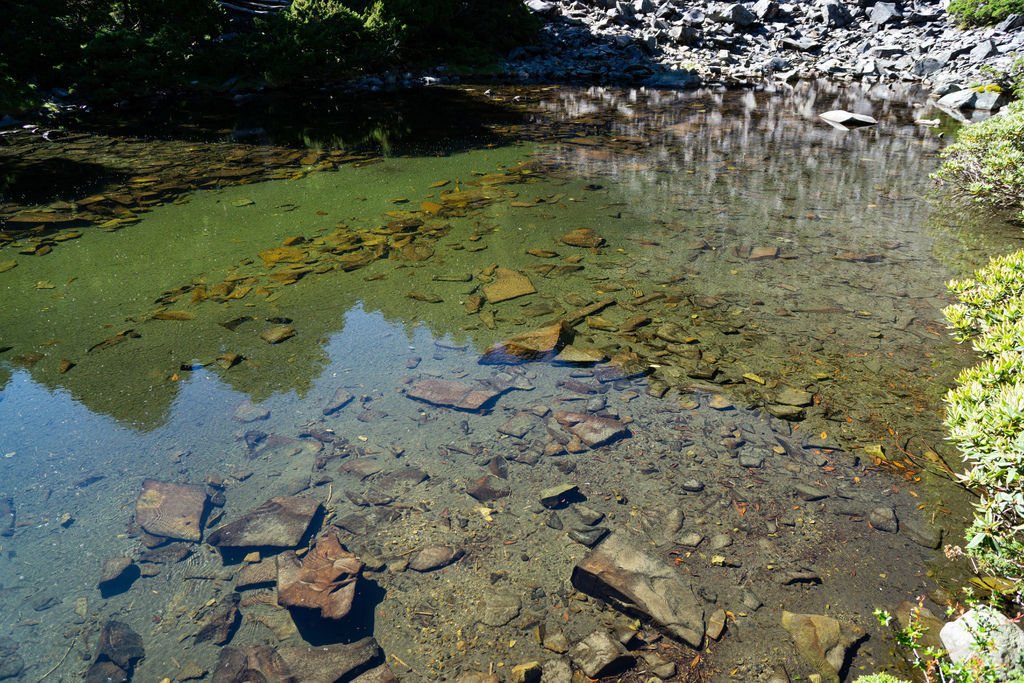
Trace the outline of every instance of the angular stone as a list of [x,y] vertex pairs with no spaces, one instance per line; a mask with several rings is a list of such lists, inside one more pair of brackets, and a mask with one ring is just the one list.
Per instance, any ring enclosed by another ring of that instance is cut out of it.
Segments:
[[89,667],[84,678],[85,683],[127,683],[130,679],[128,672],[123,669],[112,662],[103,660],[95,662]]
[[426,547],[417,552],[409,562],[409,568],[419,572],[427,572],[442,568],[450,564],[462,556],[463,553],[451,547],[436,545]]
[[705,629],[703,608],[693,592],[690,584],[676,569],[632,546],[622,534],[611,534],[604,542],[580,561],[573,570],[572,583],[578,590],[606,601],[616,608],[627,613],[648,618],[669,634],[696,648],[701,646]]
[[340,410],[350,403],[355,397],[346,390],[338,388],[335,392],[331,399],[325,405],[322,410],[322,415],[327,416],[332,415]]
[[270,645],[261,644],[242,647],[226,647],[221,650],[218,663],[211,677],[211,683],[296,683],[297,679],[292,674],[290,669],[282,657]]
[[101,631],[97,648],[96,662],[108,661],[112,662],[125,671],[130,671],[136,662],[144,657],[145,653],[141,636],[128,625],[122,622],[112,620],[105,623]]
[[821,675],[826,683],[840,683],[839,673],[843,668],[850,650],[866,633],[854,624],[840,621],[828,616],[805,614],[795,614],[784,610],[781,619],[782,625],[791,636],[801,657]]
[[266,329],[259,334],[260,338],[270,344],[277,344],[287,340],[294,336],[296,332],[295,328],[289,325],[279,325]]
[[209,536],[209,544],[224,548],[257,548],[261,547],[292,548],[297,546],[308,531],[310,524],[320,508],[319,502],[305,497],[287,497],[282,496],[270,499],[241,518],[214,530]]
[[231,639],[240,620],[240,613],[238,607],[240,599],[237,594],[231,594],[228,598],[220,600],[214,609],[205,615],[199,623],[199,629],[194,638],[194,642],[199,643],[209,641],[216,645],[224,645]]
[[278,604],[283,607],[300,608],[318,611],[322,618],[338,620],[346,616],[351,610],[363,564],[358,557],[344,548],[334,533],[327,533],[317,539],[313,548],[300,559],[292,550],[277,556],[277,590]]
[[774,399],[776,403],[790,406],[808,406],[812,404],[813,400],[813,394],[804,390],[789,386],[781,386],[776,393]]
[[371,669],[357,676],[350,683],[399,683],[399,680],[387,664],[385,663]]
[[452,380],[430,379],[415,381],[405,392],[408,398],[443,407],[472,412],[477,412],[488,409],[503,392],[482,388]]
[[894,509],[890,507],[880,506],[871,510],[868,520],[871,526],[877,530],[889,533],[897,533],[899,529],[899,523]]
[[478,609],[480,622],[488,626],[497,627],[506,625],[518,616],[522,607],[521,601],[518,595],[505,591],[496,591],[488,594],[483,597]]
[[[983,604],[970,610],[956,620],[945,625],[940,632],[940,637],[952,661],[956,663],[966,663],[979,660],[996,671],[999,681],[1019,681],[1024,671],[1024,630],[993,608]],[[984,658],[978,656],[978,640],[986,643]]]
[[591,448],[597,448],[629,435],[629,431],[625,424],[615,419],[582,413],[559,411],[554,414],[555,419],[561,424],[566,427],[585,444]]
[[555,362],[571,364],[591,364],[604,362],[608,358],[604,353],[596,349],[587,349],[574,346],[570,344],[565,346],[554,358]]
[[205,513],[208,499],[205,489],[198,486],[177,484],[148,479],[143,482],[142,491],[136,501],[136,521],[146,532],[155,536],[191,541],[199,541],[202,536],[202,518]]
[[572,328],[564,321],[559,322],[509,338],[488,348],[481,359],[480,363],[506,363],[518,360],[532,360],[555,354],[567,344],[571,342],[574,335]]
[[755,247],[750,250],[749,260],[755,261],[775,259],[779,257],[780,251],[778,247],[771,246],[767,247]]
[[589,678],[595,679],[609,673],[613,673],[632,662],[632,658],[621,644],[604,631],[595,631],[571,649],[569,655],[575,665]]
[[828,122],[849,128],[873,125],[877,123],[877,120],[870,116],[841,110],[833,110],[820,114],[819,117]]
[[350,675],[384,656],[381,649],[373,637],[368,637],[350,644],[333,644],[314,647],[303,645],[284,647],[279,647],[277,651],[288,667],[295,681],[303,683],[334,683],[341,680],[349,680]]
[[235,590],[241,590],[268,584],[275,584],[277,581],[277,569],[276,560],[272,559],[266,559],[253,564],[245,565],[239,572],[236,579]]
[[537,661],[531,661],[513,666],[510,672],[509,683],[541,683],[542,677],[542,669],[541,664]]
[[605,245],[605,239],[590,228],[579,228],[568,233],[560,238],[561,242],[567,245],[584,248],[597,248]]
[[249,400],[245,400],[237,406],[232,417],[236,420],[243,423],[251,423],[269,418],[271,413],[267,408],[255,405]]
[[505,268],[497,268],[494,273],[495,281],[484,285],[482,289],[487,302],[492,304],[536,293],[536,290],[528,276],[513,270]]
[[917,544],[927,548],[936,549],[941,545],[943,533],[942,529],[931,524],[924,520],[912,517],[905,519],[900,523],[900,531]]
[[467,493],[475,499],[481,502],[486,502],[506,497],[511,494],[511,488],[507,483],[492,475],[486,474],[471,482],[467,487]]
[[108,586],[116,583],[124,577],[129,570],[134,569],[137,575],[138,569],[130,558],[121,556],[112,558],[104,562],[98,586],[101,590]]
[[578,496],[579,492],[578,486],[571,484],[562,484],[543,489],[540,493],[540,501],[543,506],[550,509],[558,507],[566,503],[568,499]]

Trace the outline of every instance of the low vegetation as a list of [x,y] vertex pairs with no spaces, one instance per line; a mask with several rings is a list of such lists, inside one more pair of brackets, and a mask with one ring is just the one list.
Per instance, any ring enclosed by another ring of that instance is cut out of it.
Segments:
[[964,23],[970,25],[989,25],[998,23],[1012,14],[1024,13],[1024,0],[952,0],[949,5],[948,11]]

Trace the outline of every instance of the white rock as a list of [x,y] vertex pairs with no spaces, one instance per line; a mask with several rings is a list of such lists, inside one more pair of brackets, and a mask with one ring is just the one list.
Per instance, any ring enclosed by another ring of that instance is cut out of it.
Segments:
[[818,115],[825,121],[847,127],[853,127],[873,125],[877,123],[877,120],[871,116],[849,112],[844,110],[833,110]]
[[991,607],[982,605],[969,611],[958,619],[945,625],[940,632],[940,637],[953,662],[962,662],[980,658],[983,662],[992,664],[1000,681],[1020,680],[1024,675],[1024,630]]

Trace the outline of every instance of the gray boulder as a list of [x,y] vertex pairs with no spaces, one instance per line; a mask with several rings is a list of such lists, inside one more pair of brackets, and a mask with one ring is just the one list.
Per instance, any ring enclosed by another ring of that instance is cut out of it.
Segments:
[[880,27],[889,24],[895,23],[902,19],[902,12],[899,11],[895,3],[877,2],[871,9],[868,16],[870,21],[876,26]]
[[992,665],[1000,681],[1020,680],[1024,675],[1024,631],[996,610],[986,605],[979,605],[956,620],[945,625],[940,632],[940,637],[952,661],[958,663],[979,660],[983,663]]
[[847,26],[852,23],[853,17],[848,8],[839,0],[826,0],[821,8],[821,21],[829,28],[842,28]]

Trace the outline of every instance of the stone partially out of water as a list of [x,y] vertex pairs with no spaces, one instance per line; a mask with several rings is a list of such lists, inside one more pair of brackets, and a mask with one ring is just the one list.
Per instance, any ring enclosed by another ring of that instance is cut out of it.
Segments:
[[212,683],[296,683],[296,679],[292,674],[290,668],[281,655],[268,645],[261,644],[242,647],[226,647],[221,650],[217,666],[211,678]]
[[572,584],[580,591],[604,600],[621,611],[650,619],[663,630],[693,647],[700,647],[705,633],[704,612],[689,583],[674,567],[649,556],[640,549],[631,545],[622,534],[610,534],[598,547],[587,554],[575,567],[572,574]]
[[507,268],[497,268],[494,274],[495,280],[483,286],[482,290],[488,303],[492,304],[536,293],[536,289],[529,278],[523,274]]
[[568,233],[560,238],[561,243],[571,246],[585,248],[597,248],[605,245],[605,239],[590,228],[579,228]]
[[318,539],[312,549],[300,559],[292,550],[277,556],[277,588],[278,604],[284,607],[305,609],[317,611],[322,618],[337,620],[344,618],[351,609],[363,565],[357,556],[343,548],[335,533],[328,533]]
[[503,392],[482,388],[451,380],[431,379],[425,379],[414,382],[406,391],[406,397],[434,405],[472,412],[476,412],[487,409]]
[[844,664],[851,649],[866,633],[854,624],[822,615],[796,614],[783,610],[781,624],[791,636],[798,652],[805,661],[820,673],[826,683],[840,683],[839,672],[844,668]]
[[318,501],[303,497],[291,496],[272,498],[239,519],[216,529],[208,536],[210,544],[224,548],[270,547],[283,548],[295,548],[305,535],[320,506]]
[[574,334],[573,330],[564,320],[556,323],[511,337],[488,348],[483,355],[480,362],[485,363],[503,363],[514,362],[518,360],[533,360],[554,354],[572,341]]
[[335,681],[350,680],[351,675],[374,661],[382,658],[383,654],[379,645],[373,637],[368,637],[350,644],[336,644],[314,647],[303,645],[278,648],[278,653],[289,668],[294,680],[304,683],[335,683]]
[[149,534],[162,537],[190,541],[200,541],[202,534],[201,521],[206,509],[208,499],[205,489],[198,486],[177,484],[148,479],[143,482],[142,491],[136,501],[136,522]]
[[822,119],[831,124],[836,124],[849,128],[873,125],[878,121],[871,116],[853,113],[843,110],[832,110],[819,115]]

